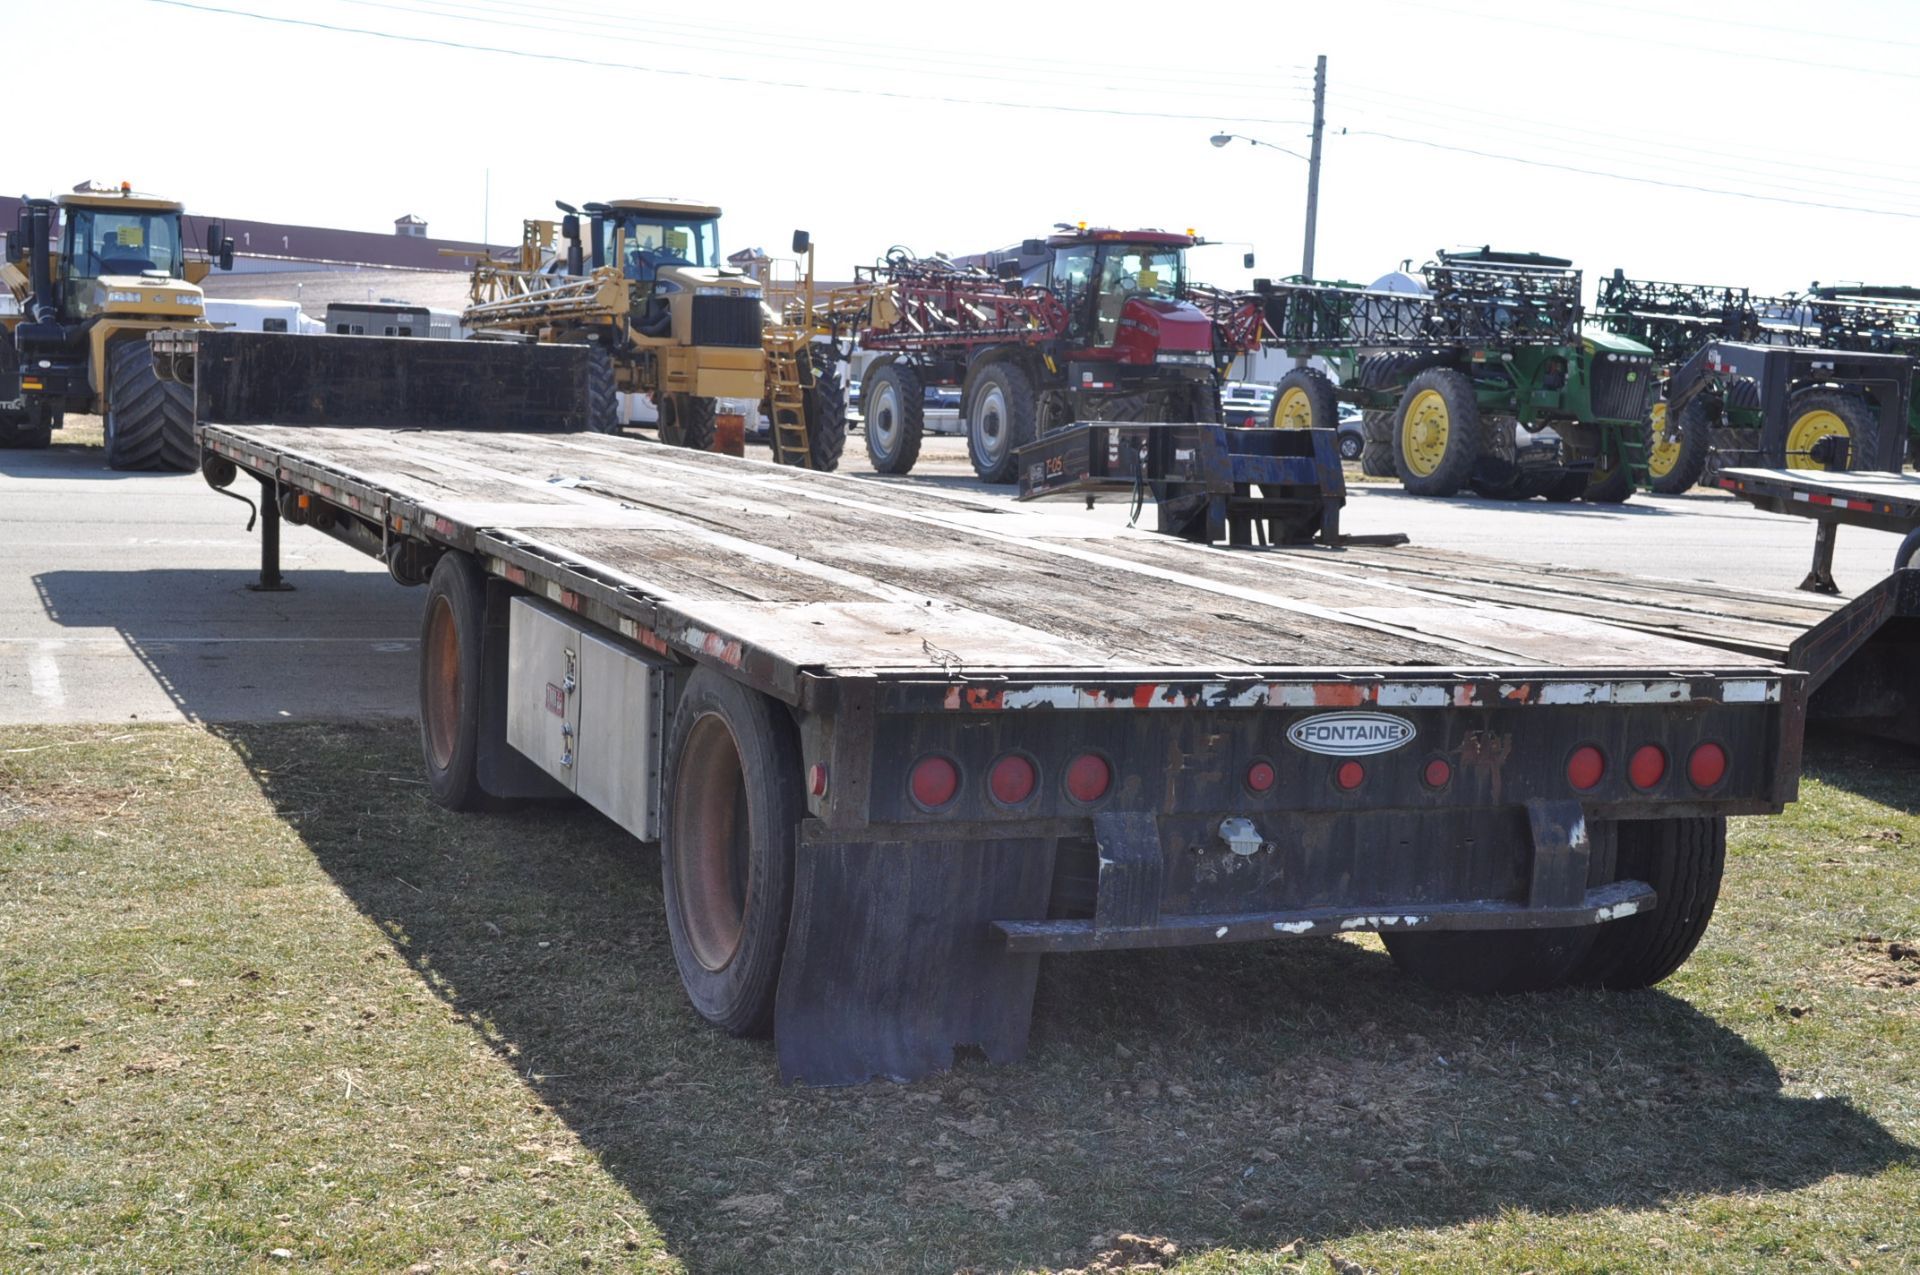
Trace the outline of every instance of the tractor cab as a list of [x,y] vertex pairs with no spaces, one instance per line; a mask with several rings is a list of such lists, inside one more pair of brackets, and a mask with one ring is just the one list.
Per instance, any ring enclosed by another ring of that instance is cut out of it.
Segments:
[[185,253],[182,238],[182,207],[177,203],[128,195],[68,195],[59,200],[63,221],[56,287],[62,319],[78,322],[102,313],[118,299],[114,294],[141,287],[171,293],[170,281],[197,294],[185,281]]
[[652,289],[663,279],[682,269],[717,270],[722,267],[718,239],[719,207],[652,199],[615,201],[585,205],[592,218],[594,264],[617,266],[623,277]]
[[1103,229],[1082,229],[1052,236],[1045,244],[1050,251],[1046,285],[1069,310],[1068,339],[1093,350],[1109,350],[1126,362],[1166,362],[1171,355],[1211,351],[1211,320],[1186,300],[1187,280],[1186,250],[1198,242],[1193,236],[1156,231],[1121,232]]

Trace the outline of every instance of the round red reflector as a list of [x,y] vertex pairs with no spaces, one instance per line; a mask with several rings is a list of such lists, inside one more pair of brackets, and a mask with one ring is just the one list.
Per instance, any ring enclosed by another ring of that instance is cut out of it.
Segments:
[[1568,760],[1566,769],[1568,781],[1573,788],[1583,791],[1596,787],[1605,771],[1605,757],[1597,747],[1589,745],[1576,749]]
[[1337,785],[1344,790],[1357,789],[1365,780],[1365,771],[1360,762],[1349,760],[1339,766],[1335,775]]
[[1255,793],[1263,793],[1269,791],[1274,785],[1277,779],[1277,774],[1272,764],[1265,761],[1256,761],[1249,766],[1246,775],[1246,786]]
[[1696,787],[1706,789],[1715,786],[1724,778],[1727,767],[1727,758],[1723,747],[1713,743],[1704,743],[1695,748],[1688,759],[1688,777]]
[[828,782],[828,771],[826,765],[822,763],[814,763],[809,770],[809,790],[811,795],[817,797],[823,797],[827,794]]
[[959,778],[956,766],[945,757],[929,756],[920,760],[913,768],[910,778],[910,790],[915,801],[924,807],[931,809],[943,806],[953,799],[958,789]]
[[1629,763],[1629,777],[1634,786],[1641,789],[1650,789],[1664,778],[1667,762],[1666,754],[1660,747],[1650,744],[1642,746],[1634,752]]
[[1010,754],[996,761],[989,774],[989,789],[995,799],[1005,805],[1017,805],[1027,800],[1033,793],[1037,782],[1037,774],[1033,763],[1024,757]]
[[1427,786],[1435,789],[1444,788],[1451,780],[1451,766],[1446,760],[1435,758],[1428,763],[1424,771],[1424,779]]
[[1065,782],[1068,793],[1077,801],[1087,803],[1095,802],[1107,793],[1111,782],[1111,769],[1103,758],[1090,754],[1083,754],[1072,761],[1067,768]]

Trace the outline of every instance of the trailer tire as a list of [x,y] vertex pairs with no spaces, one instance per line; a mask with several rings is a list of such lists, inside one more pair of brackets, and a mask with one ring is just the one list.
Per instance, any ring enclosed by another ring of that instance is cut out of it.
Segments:
[[1396,470],[1406,490],[1416,495],[1451,496],[1467,484],[1482,444],[1478,404],[1472,382],[1464,374],[1449,368],[1429,368],[1412,377],[1394,413],[1394,454]]
[[620,405],[611,352],[595,347],[589,354],[587,381],[587,427],[593,432],[609,434],[621,432]]
[[871,465],[878,474],[906,474],[912,470],[920,453],[924,432],[924,386],[917,368],[907,364],[890,362],[869,373],[862,385],[862,403],[865,416],[865,443]]
[[1334,386],[1327,376],[1316,369],[1297,367],[1286,372],[1278,383],[1268,424],[1273,428],[1294,429],[1316,428],[1335,429],[1338,424],[1338,411]]
[[1682,409],[1671,425],[1675,438],[1670,441],[1664,438],[1669,423],[1665,420],[1665,401],[1658,402],[1650,412],[1656,413],[1649,422],[1649,488],[1657,494],[1679,494],[1692,488],[1704,474],[1711,446],[1713,422],[1705,396],[1696,395]]
[[1016,473],[1016,451],[1034,440],[1035,394],[1030,376],[1013,362],[999,360],[982,371],[972,386],[967,409],[969,458],[980,480],[1001,485],[1013,481]]
[[735,1035],[764,1035],[770,1029],[791,904],[795,839],[804,812],[800,748],[794,726],[780,705],[708,668],[690,675],[676,710],[669,737],[661,852],[663,888],[671,946],[688,998],[703,1017]]
[[845,386],[834,363],[829,360],[816,360],[812,385],[804,391],[803,404],[807,433],[810,468],[820,472],[833,472],[837,470],[844,452],[847,429]]
[[1380,935],[1395,964],[1403,973],[1438,990],[1479,995],[1503,995],[1547,991],[1573,983],[1593,942],[1595,926],[1525,930],[1387,931]]
[[1615,879],[1645,881],[1658,892],[1658,905],[1653,910],[1602,924],[1576,978],[1585,985],[1631,991],[1656,985],[1678,969],[1691,954],[1709,924],[1719,892],[1725,864],[1726,820],[1720,816],[1619,821]]
[[477,562],[466,553],[445,552],[431,570],[422,622],[419,668],[419,711],[423,757],[430,796],[438,804],[453,811],[477,811],[490,805],[477,774],[483,667],[482,641],[485,628],[485,582]]
[[106,460],[110,468],[123,471],[146,470],[190,472],[196,469],[198,456],[194,433],[192,389],[158,378],[146,340],[134,336],[109,345],[106,358],[106,411],[103,419]]
[[1821,465],[1806,454],[1820,438],[1835,434],[1847,437],[1849,441],[1848,470],[1874,469],[1877,464],[1879,421],[1875,409],[1856,394],[1824,387],[1811,387],[1795,393],[1788,399],[1784,465],[1792,469],[1821,469]]

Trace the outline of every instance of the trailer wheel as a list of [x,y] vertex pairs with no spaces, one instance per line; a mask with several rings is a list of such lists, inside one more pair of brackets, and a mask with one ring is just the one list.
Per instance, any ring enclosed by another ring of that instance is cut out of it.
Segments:
[[135,336],[108,346],[106,376],[107,408],[103,419],[106,461],[114,470],[162,470],[187,473],[197,469],[197,447],[194,439],[192,393],[189,387],[159,379],[146,341]]
[[805,390],[803,408],[807,431],[810,468],[820,472],[835,472],[844,454],[847,428],[845,386],[834,363],[829,360],[816,360],[812,385]]
[[669,934],[676,963],[691,1003],[702,1016],[735,1035],[763,1035],[770,1027],[791,902],[794,844],[803,810],[799,745],[792,725],[778,704],[704,667],[690,676],[675,714],[668,751],[661,860]]
[[419,671],[419,712],[423,755],[430,795],[437,804],[454,811],[476,811],[487,804],[477,773],[485,599],[484,581],[477,563],[469,554],[449,552],[442,555],[431,572],[423,617]]
[[1430,368],[1413,377],[1399,401],[1394,420],[1394,447],[1396,470],[1406,490],[1417,495],[1451,496],[1465,486],[1477,458],[1482,434],[1477,400],[1471,379],[1450,368]]
[[865,414],[865,441],[870,462],[876,473],[905,474],[911,471],[918,458],[924,433],[924,385],[917,369],[910,365],[891,362],[870,373],[862,385],[862,401]]
[[1297,367],[1285,373],[1277,386],[1269,423],[1271,427],[1284,429],[1337,428],[1338,418],[1334,387],[1327,377],[1317,369]]
[[619,400],[611,352],[600,348],[593,348],[589,355],[587,387],[588,392],[587,423],[590,430],[601,433],[619,433],[621,428]]
[[1019,367],[1005,361],[990,364],[974,382],[968,414],[968,442],[970,459],[977,475],[985,482],[1004,484],[1015,479],[1015,450],[1034,440],[1035,395],[1029,375]]
[[1692,953],[1712,917],[1724,869],[1726,840],[1725,817],[1690,817],[1617,822],[1618,842],[1616,879],[1644,880],[1658,891],[1658,906],[1651,911],[1601,925],[1576,977],[1581,983],[1624,991],[1654,986],[1678,969]]
[[1677,494],[1692,488],[1703,475],[1711,446],[1712,420],[1706,398],[1698,395],[1686,404],[1672,421],[1668,419],[1665,400],[1656,402],[1650,410],[1649,435],[1651,442],[1649,453],[1650,489],[1658,494]]
[[1794,469],[1822,469],[1822,465],[1808,454],[1820,439],[1836,435],[1847,438],[1850,444],[1848,469],[1869,469],[1877,466],[1878,421],[1875,410],[1856,394],[1815,386],[1793,394],[1788,400],[1785,466]]
[[1381,938],[1400,971],[1438,990],[1483,995],[1503,995],[1551,990],[1572,983],[1593,941],[1596,927],[1582,926],[1532,930],[1430,931],[1382,932]]

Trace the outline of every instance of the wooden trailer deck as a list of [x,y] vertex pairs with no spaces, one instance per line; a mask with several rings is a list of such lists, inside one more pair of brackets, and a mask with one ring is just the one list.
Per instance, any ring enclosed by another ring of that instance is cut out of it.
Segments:
[[955,675],[989,677],[1071,670],[1075,675],[1394,674],[1657,674],[1779,667],[1793,642],[1838,605],[1811,595],[1525,566],[1418,546],[1210,550],[1056,511],[912,485],[748,463],[612,436],[279,426],[203,426],[206,449],[343,505],[401,535],[423,535],[577,589],[644,627],[699,635],[704,648],[756,669],[767,688],[799,702],[804,676]]

